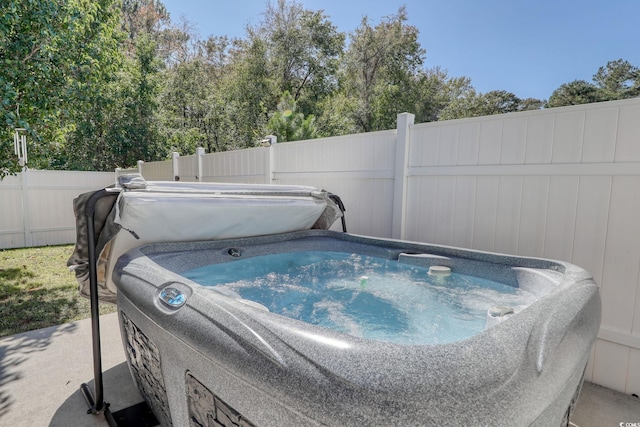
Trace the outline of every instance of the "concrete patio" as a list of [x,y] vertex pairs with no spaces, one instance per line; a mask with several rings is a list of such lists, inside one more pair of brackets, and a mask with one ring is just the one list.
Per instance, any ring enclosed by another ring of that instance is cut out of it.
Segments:
[[[89,319],[25,333],[0,339],[0,426],[51,427],[75,427],[108,426],[102,416],[86,415],[87,406],[79,390],[80,383],[87,382],[93,388],[93,374],[91,348],[91,323]],[[579,427],[640,426],[640,399],[589,383],[585,383],[571,424]],[[101,316],[101,326],[105,400],[109,402],[113,413],[143,400],[132,382],[125,360],[116,314]]]

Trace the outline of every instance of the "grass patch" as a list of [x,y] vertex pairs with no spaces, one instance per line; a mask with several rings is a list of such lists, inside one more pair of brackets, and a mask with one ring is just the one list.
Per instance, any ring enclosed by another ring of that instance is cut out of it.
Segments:
[[[67,269],[66,262],[73,251],[74,245],[56,246],[0,250],[0,337],[6,336],[90,317],[90,301],[79,295],[75,274]],[[110,313],[116,310],[115,306],[110,304],[100,304],[100,314]]]

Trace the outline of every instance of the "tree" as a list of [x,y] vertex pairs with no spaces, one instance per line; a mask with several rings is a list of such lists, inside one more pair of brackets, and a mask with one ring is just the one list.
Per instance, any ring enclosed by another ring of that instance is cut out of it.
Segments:
[[316,125],[319,137],[337,136],[357,133],[360,131],[353,118],[353,113],[357,108],[357,100],[347,95],[344,90],[335,92],[320,103],[319,108],[322,114],[317,118]]
[[593,84],[582,80],[577,80],[563,84],[553,92],[547,103],[547,107],[558,107],[563,106],[631,98],[640,96],[640,69],[632,65],[627,61],[620,59],[614,61],[610,61],[604,66],[600,67],[593,77]]
[[477,92],[471,85],[469,80],[467,80],[467,84],[461,87],[458,96],[451,96],[451,100],[439,113],[438,120],[447,120],[474,117],[483,115],[484,108],[482,94]]
[[420,70],[416,78],[416,86],[413,92],[416,99],[413,107],[410,111],[414,112],[416,123],[430,122],[438,120],[443,109],[450,103],[453,98],[457,97],[461,87],[465,87],[470,84],[468,78],[449,78],[447,71],[439,67],[435,67],[430,69]]
[[158,34],[162,26],[168,23],[170,20],[169,14],[162,2],[158,0],[122,0],[121,10],[122,10],[121,28],[126,33],[128,42],[127,45],[133,51],[135,51],[135,41],[139,34]]
[[224,102],[216,97],[216,94],[224,95],[219,91],[221,83],[212,78],[214,74],[202,56],[198,56],[184,62],[177,64],[164,74],[167,83],[161,96],[161,111],[163,122],[171,144],[172,151],[193,152],[197,146],[203,146],[209,152],[222,151],[222,142],[220,138],[220,123],[224,120],[218,107],[224,106]]
[[128,119],[123,124],[124,129],[119,145],[124,148],[123,152],[124,156],[119,159],[118,164],[123,165],[134,165],[137,160],[155,160],[160,149],[158,146],[159,138],[157,123],[158,98],[161,84],[159,72],[162,66],[157,55],[157,43],[148,34],[142,34],[136,40],[136,56],[129,75],[131,79],[130,84],[126,86],[123,98],[127,100],[126,109]]
[[604,100],[626,99],[640,96],[640,69],[632,65],[627,61],[620,59],[608,62],[605,66],[599,68],[597,72],[593,77],[593,81],[599,89],[600,93],[600,97]]
[[502,90],[491,91],[486,93],[477,93],[471,86],[468,91],[462,96],[455,99],[443,109],[440,119],[443,120],[499,114],[529,110],[536,110],[541,108],[545,101],[533,99],[534,98],[521,99],[514,94],[510,92]]
[[307,114],[314,112],[316,104],[336,89],[335,73],[338,67],[338,59],[344,48],[345,35],[337,30],[322,10],[316,11],[306,10],[301,4],[294,1],[278,0],[275,5],[268,3],[263,20],[258,27],[248,28],[248,37],[250,41],[260,40],[264,44],[266,51],[266,60],[263,65],[274,80],[277,95],[288,91],[301,109]]
[[598,102],[602,100],[600,94],[598,87],[590,83],[583,80],[576,80],[569,83],[562,84],[559,88],[554,91],[547,102],[547,107],[556,107]]
[[159,87],[159,72],[160,64],[156,55],[156,44],[147,34],[139,34],[135,41],[135,57],[125,58],[121,64],[121,71],[106,85],[92,95],[85,110],[77,111],[73,118],[76,124],[75,130],[69,133],[67,140],[67,167],[82,170],[111,170],[115,167],[128,167],[134,165],[137,160],[155,160],[162,157],[165,153],[159,145],[160,141],[156,115]]
[[305,118],[303,113],[297,112],[296,102],[292,95],[285,91],[278,105],[278,109],[270,119],[267,127],[269,132],[277,136],[279,142],[313,139],[317,136],[317,131],[315,125],[315,117],[311,115]]
[[269,119],[269,111],[275,110],[278,100],[276,83],[272,76],[264,65],[267,61],[268,51],[265,41],[254,38],[249,40],[239,41],[233,51],[228,73],[224,79],[224,85],[229,102],[228,113],[232,123],[229,148],[239,148],[255,146],[262,137],[268,133],[266,127]]
[[534,98],[524,98],[526,99],[521,99],[521,101],[519,107],[519,111],[523,111],[538,110],[544,108],[546,102],[547,101]]
[[411,93],[415,76],[423,63],[425,52],[419,45],[417,28],[405,24],[407,16],[405,7],[401,7],[397,14],[385,18],[375,27],[371,26],[366,15],[362,20],[361,24],[350,36],[351,41],[344,57],[345,69],[343,84],[347,95],[358,100],[356,109],[353,113],[354,121],[360,130],[367,131],[386,129],[394,125],[397,113],[407,110],[407,99],[404,95]]
[[[199,57],[178,64],[164,72],[164,78],[167,83],[164,87],[161,96],[161,114],[164,127],[169,133],[173,149],[178,151],[195,149],[195,146],[199,145],[199,141],[204,139],[204,133],[199,127],[200,123],[206,114],[206,103],[208,83],[206,73],[205,65]],[[182,138],[188,135],[193,136],[198,135],[198,140],[194,146]]]
[[70,119],[72,112],[85,107],[88,96],[107,80],[115,71],[120,57],[118,27],[119,12],[116,0],[70,0],[62,2],[45,0],[26,1],[8,0],[0,3],[0,61],[2,69],[0,76],[2,131],[2,152],[0,156],[0,177],[17,170],[17,165],[6,143],[16,127],[26,128],[30,136],[30,165],[48,167],[51,163],[50,152],[61,152],[66,131],[74,126]]

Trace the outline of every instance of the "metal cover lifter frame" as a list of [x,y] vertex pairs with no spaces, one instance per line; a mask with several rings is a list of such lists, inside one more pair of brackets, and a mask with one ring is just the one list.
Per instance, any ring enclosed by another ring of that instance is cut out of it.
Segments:
[[89,408],[87,414],[98,415],[103,412],[106,421],[110,427],[152,427],[160,425],[145,401],[139,403],[113,413],[109,410],[109,403],[104,401],[103,375],[101,353],[99,309],[97,275],[97,258],[94,220],[95,214],[95,206],[98,200],[120,190],[116,189],[101,189],[92,194],[85,206],[85,214],[87,221],[86,231],[87,235],[89,256],[90,306],[92,325],[92,339],[94,386],[93,392],[87,383],[81,384],[80,390]]

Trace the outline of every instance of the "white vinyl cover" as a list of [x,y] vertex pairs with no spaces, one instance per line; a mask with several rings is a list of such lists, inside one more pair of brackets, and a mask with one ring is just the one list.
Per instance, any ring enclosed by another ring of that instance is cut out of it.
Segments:
[[[107,222],[102,233],[109,238],[100,251],[97,262],[99,294],[101,300],[113,302],[117,290],[111,278],[113,269],[118,258],[127,251],[150,243],[225,239],[277,234],[313,228],[328,228],[342,214],[327,192],[313,187],[276,185],[162,182],[146,182],[140,177],[124,183],[111,214],[112,220]],[[87,276],[77,271],[81,294],[88,295]],[[84,257],[72,257],[68,264],[73,268],[73,264],[84,264]]]
[[324,199],[311,196],[303,197],[211,194],[177,194],[157,193],[153,195],[135,192],[125,192],[120,195],[115,221],[124,229],[133,232],[143,241],[183,241],[245,237],[282,233],[310,228],[327,206]]

